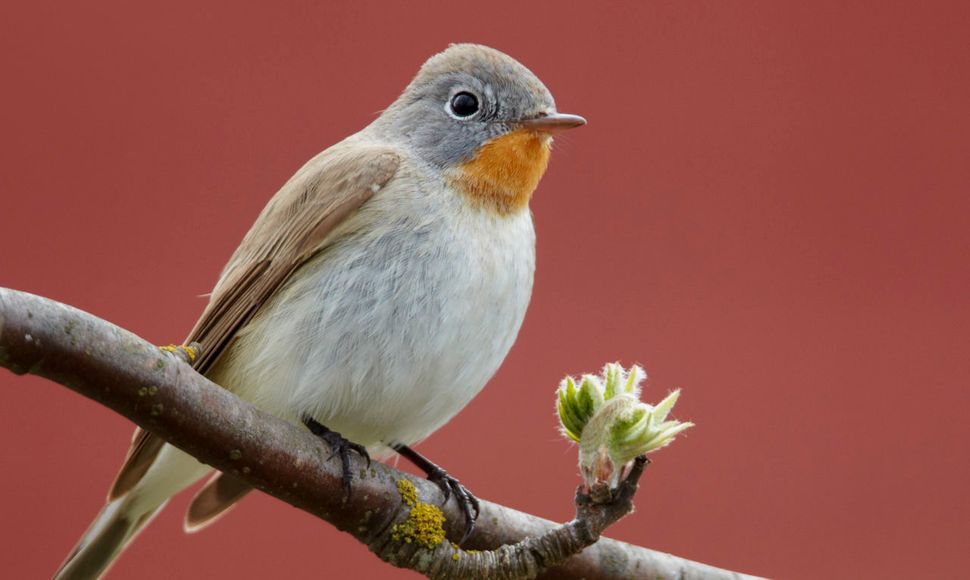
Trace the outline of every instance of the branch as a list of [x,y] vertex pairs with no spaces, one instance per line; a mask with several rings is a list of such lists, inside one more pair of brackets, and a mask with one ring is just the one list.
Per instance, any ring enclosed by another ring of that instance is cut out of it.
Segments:
[[[564,526],[483,500],[477,527],[465,546],[491,552],[465,552],[445,541],[430,551],[418,542],[402,542],[399,531],[414,511],[399,492],[408,481],[426,503],[439,506],[444,498],[436,485],[379,463],[368,466],[355,455],[353,493],[345,498],[338,462],[330,462],[321,441],[310,433],[263,412],[195,372],[189,365],[129,332],[96,317],[60,303],[26,293],[0,288],[0,365],[17,374],[33,374],[53,380],[108,407],[210,465],[300,509],[324,519],[364,543],[384,561],[435,577],[467,577],[471,570],[478,577],[532,577],[558,563],[547,575],[558,578],[710,578],[739,579],[747,576],[606,538],[596,541],[602,528],[592,530],[580,504],[576,519]],[[459,537],[462,518],[453,501],[443,507],[447,536]]]

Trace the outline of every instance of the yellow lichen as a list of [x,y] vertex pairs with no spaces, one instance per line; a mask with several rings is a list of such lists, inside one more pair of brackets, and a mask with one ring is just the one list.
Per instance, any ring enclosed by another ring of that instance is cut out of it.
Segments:
[[417,489],[410,481],[403,479],[396,482],[397,488],[404,504],[411,508],[407,520],[394,525],[391,530],[391,536],[393,540],[407,543],[415,543],[427,549],[434,549],[445,540],[445,532],[443,526],[445,518],[440,509],[436,506],[418,501]]
[[177,355],[180,351],[186,354],[189,363],[194,363],[198,355],[198,350],[194,347],[186,345],[176,345],[172,344],[170,345],[160,346],[159,349],[166,352],[169,352]]
[[418,500],[417,491],[413,483],[406,479],[401,479],[396,482],[397,489],[402,498],[402,501],[407,505],[412,507],[416,505]]
[[434,505],[418,502],[411,510],[406,521],[394,525],[391,531],[394,541],[402,541],[406,543],[416,543],[428,549],[435,549],[445,538],[445,532],[443,526],[445,519],[440,509]]

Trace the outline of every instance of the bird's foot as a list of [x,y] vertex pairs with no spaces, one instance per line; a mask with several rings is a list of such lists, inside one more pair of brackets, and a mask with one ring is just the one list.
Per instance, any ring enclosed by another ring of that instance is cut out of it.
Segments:
[[158,347],[162,351],[170,353],[178,357],[188,364],[193,364],[197,359],[201,353],[201,345],[197,342],[193,342],[188,345],[176,345],[172,344]]
[[465,530],[459,544],[463,544],[471,535],[474,530],[476,521],[480,513],[480,504],[478,499],[457,479],[449,474],[443,469],[409,447],[401,444],[395,444],[392,448],[427,473],[427,479],[440,487],[444,495],[443,506],[453,494],[455,499],[462,511],[465,522]]
[[366,460],[369,468],[371,460],[365,447],[347,440],[339,433],[331,430],[310,417],[304,417],[303,422],[313,434],[324,441],[330,446],[332,453],[328,461],[335,456],[339,457],[342,465],[342,480],[346,495],[349,499],[351,492],[352,472],[350,468],[350,452],[354,452]]
[[445,496],[444,505],[453,493],[457,502],[463,513],[465,522],[465,530],[459,544],[463,544],[470,536],[473,531],[480,512],[479,500],[457,479],[450,475],[442,468],[436,466],[428,472],[428,480],[437,484],[442,490]]

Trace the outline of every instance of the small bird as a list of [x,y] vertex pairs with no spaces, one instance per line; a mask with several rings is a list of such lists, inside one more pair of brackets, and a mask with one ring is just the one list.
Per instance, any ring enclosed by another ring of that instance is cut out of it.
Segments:
[[[201,316],[184,343],[201,346],[193,368],[259,408],[310,430],[330,443],[344,466],[345,485],[351,481],[347,463],[351,452],[383,458],[397,452],[420,467],[462,505],[468,536],[477,515],[477,501],[455,478],[410,448],[452,419],[484,386],[507,356],[521,326],[533,286],[535,236],[529,201],[547,167],[554,133],[586,124],[582,117],[558,113],[551,93],[531,71],[508,55],[481,45],[457,44],[430,58],[396,101],[364,129],[316,155],[294,174],[267,204],[226,265]],[[172,495],[213,472],[189,507],[184,526],[191,533],[211,523],[251,490],[244,482],[218,472],[148,432],[138,429],[104,507],[54,576],[59,579],[98,578]]]

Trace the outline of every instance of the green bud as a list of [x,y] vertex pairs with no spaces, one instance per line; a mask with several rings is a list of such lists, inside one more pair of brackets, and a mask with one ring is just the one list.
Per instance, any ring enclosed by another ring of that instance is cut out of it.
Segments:
[[557,409],[563,434],[580,445],[580,466],[587,485],[616,487],[624,470],[634,458],[668,445],[678,434],[691,427],[694,423],[666,420],[681,394],[678,389],[672,392],[655,406],[640,402],[640,383],[647,377],[642,369],[635,365],[627,372],[616,362],[604,366],[601,376],[584,375],[577,390],[575,379],[567,376],[561,383],[557,393]]

